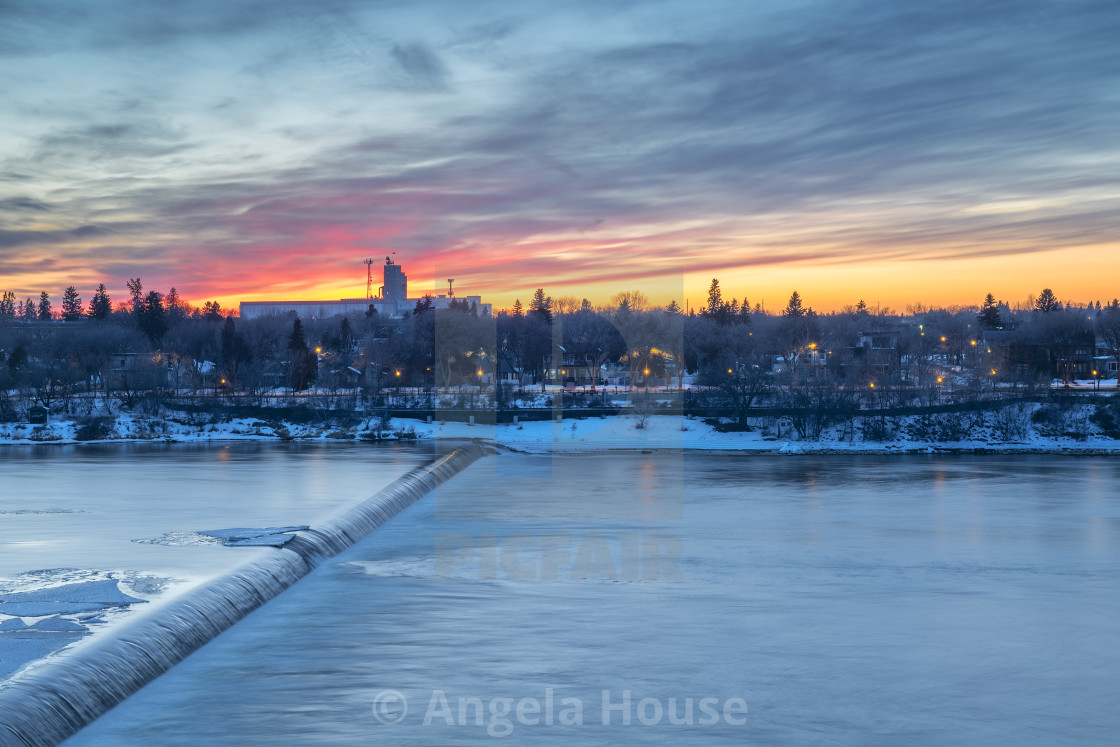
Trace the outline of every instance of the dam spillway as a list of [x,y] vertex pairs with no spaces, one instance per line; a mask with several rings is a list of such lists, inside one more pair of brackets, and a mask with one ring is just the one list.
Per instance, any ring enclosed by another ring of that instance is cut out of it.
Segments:
[[65,655],[27,671],[0,686],[0,747],[36,747],[59,744],[302,578],[328,558],[344,550],[486,453],[483,447],[471,443],[454,449],[431,463],[410,472],[343,513],[301,532],[282,548],[216,578],[94,639]]

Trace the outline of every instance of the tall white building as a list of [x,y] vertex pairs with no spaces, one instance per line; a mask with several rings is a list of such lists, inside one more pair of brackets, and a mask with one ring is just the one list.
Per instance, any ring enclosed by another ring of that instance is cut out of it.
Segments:
[[[293,312],[302,318],[324,318],[337,315],[356,314],[366,314],[371,305],[381,316],[400,318],[405,312],[414,310],[419,298],[407,298],[407,277],[402,266],[394,262],[391,257],[387,257],[383,269],[383,283],[377,296],[373,298],[344,299],[323,301],[284,301],[240,302],[240,318],[252,318],[271,315],[285,315]],[[492,314],[492,304],[482,302],[481,296],[464,296],[457,299],[476,306],[480,314]],[[433,309],[447,308],[453,299],[450,294],[432,297]]]

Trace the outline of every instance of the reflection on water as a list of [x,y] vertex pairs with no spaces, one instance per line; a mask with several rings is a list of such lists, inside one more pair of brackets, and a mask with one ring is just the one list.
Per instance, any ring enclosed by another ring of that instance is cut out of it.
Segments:
[[[510,727],[513,743],[1080,744],[1111,741],[1120,725],[1114,697],[1120,684],[1120,595],[1115,594],[1120,560],[1120,467],[1108,458],[836,457],[735,457],[691,455],[503,456],[478,463],[316,572],[70,741],[75,745],[272,744],[281,733],[301,744],[468,744]],[[723,707],[740,697],[748,707],[741,724],[735,708],[702,726],[699,704],[706,697]],[[680,580],[619,572],[633,558],[680,570]],[[560,723],[561,700],[582,704],[582,724]],[[676,557],[664,542],[649,556],[641,547],[648,536],[680,540]],[[695,708],[691,726],[669,723],[670,701],[681,719],[688,698]],[[386,691],[398,692],[409,705],[404,712]],[[603,725],[603,691],[610,707],[611,724]],[[586,543],[607,554],[582,558]]]

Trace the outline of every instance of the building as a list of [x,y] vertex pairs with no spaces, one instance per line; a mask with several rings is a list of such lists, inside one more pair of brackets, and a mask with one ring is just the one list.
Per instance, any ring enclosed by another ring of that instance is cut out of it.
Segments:
[[[408,298],[407,287],[407,277],[402,266],[394,262],[391,257],[387,257],[383,269],[383,283],[377,296],[369,298],[345,299],[321,301],[272,301],[240,303],[240,317],[246,319],[274,315],[283,315],[294,313],[304,319],[327,318],[338,315],[358,314],[365,315],[372,309],[382,316],[398,318],[413,310],[420,298]],[[483,303],[480,296],[467,296],[456,298],[478,308],[478,314],[489,315],[492,311],[491,304]],[[446,295],[439,295],[431,298],[432,308],[445,310],[456,297],[450,292]]]

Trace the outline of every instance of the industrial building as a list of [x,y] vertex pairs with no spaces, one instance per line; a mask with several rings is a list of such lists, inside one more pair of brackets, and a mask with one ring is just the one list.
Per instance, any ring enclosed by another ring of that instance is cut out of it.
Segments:
[[[283,315],[294,313],[304,319],[325,318],[337,315],[359,314],[365,315],[371,307],[380,315],[397,318],[414,309],[421,298],[408,298],[407,277],[402,267],[387,256],[383,268],[383,282],[377,293],[373,293],[372,260],[364,260],[367,267],[367,298],[360,298],[318,301],[269,301],[240,303],[240,318],[253,318],[271,315]],[[448,307],[454,299],[476,307],[479,314],[488,314],[492,312],[491,304],[483,303],[480,296],[454,296],[453,279],[448,279],[448,293],[431,297],[432,308],[439,309]]]

